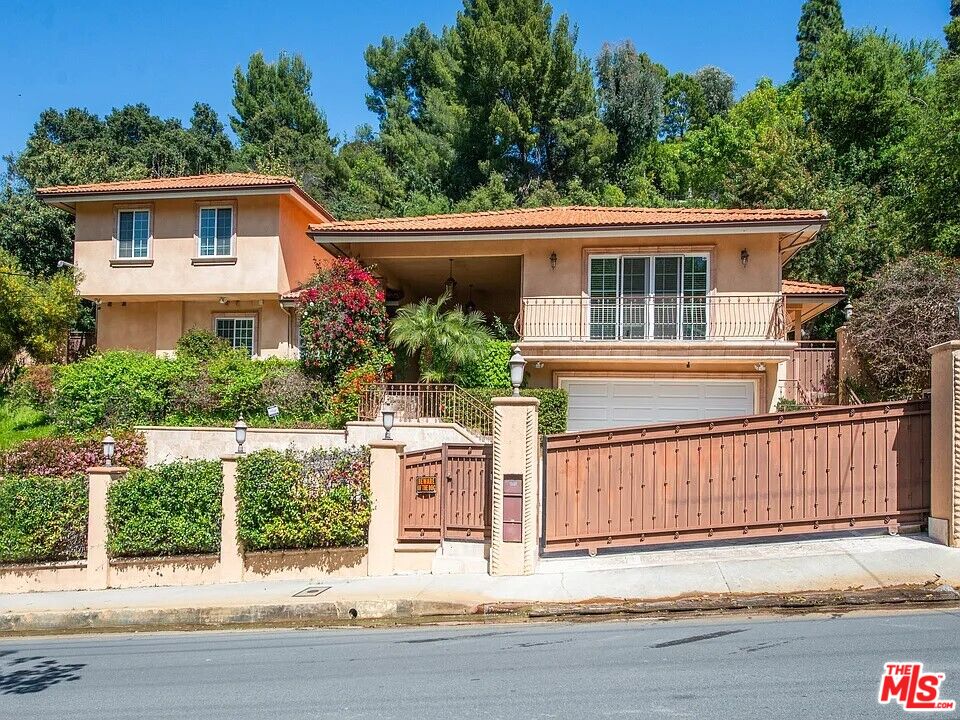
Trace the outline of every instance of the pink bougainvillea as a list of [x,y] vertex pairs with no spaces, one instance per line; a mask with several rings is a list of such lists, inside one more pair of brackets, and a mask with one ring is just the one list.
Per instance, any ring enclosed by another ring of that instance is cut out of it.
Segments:
[[[15,447],[0,454],[0,474],[7,475],[53,477],[66,477],[85,473],[88,467],[103,465],[102,439],[96,436],[82,439],[66,436],[35,439],[23,442]],[[116,435],[114,464],[131,468],[144,467],[146,452],[145,438],[137,432],[123,432]]]
[[305,366],[332,380],[345,370],[363,364],[384,350],[387,321],[384,291],[372,273],[353,259],[339,258],[330,265],[319,269],[300,295],[299,302],[301,333],[301,359]]

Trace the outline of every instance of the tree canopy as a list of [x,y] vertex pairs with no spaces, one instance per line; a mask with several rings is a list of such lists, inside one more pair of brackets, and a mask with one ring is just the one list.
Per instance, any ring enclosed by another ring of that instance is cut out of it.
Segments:
[[64,212],[39,204],[33,192],[37,186],[243,169],[292,174],[339,218],[394,216],[564,204],[827,208],[832,220],[814,247],[800,251],[785,271],[792,276],[847,286],[855,296],[865,291],[872,276],[889,261],[927,249],[960,256],[960,0],[943,0],[944,39],[903,40],[876,30],[845,28],[840,0],[807,0],[798,4],[797,51],[793,79],[779,86],[768,80],[738,89],[732,76],[717,67],[667,68],[630,41],[603,45],[595,59],[580,50],[574,19],[554,11],[545,0],[465,0],[449,26],[436,33],[421,23],[402,36],[381,38],[364,52],[372,123],[341,139],[332,136],[303,57],[285,52],[272,59],[256,53],[234,71],[230,135],[211,107],[197,102],[189,122],[156,116],[145,104],[125,105],[101,117],[79,107],[44,110],[19,153],[7,158],[7,180],[0,192],[0,243],[28,273],[53,274],[58,260],[70,258],[72,221]]

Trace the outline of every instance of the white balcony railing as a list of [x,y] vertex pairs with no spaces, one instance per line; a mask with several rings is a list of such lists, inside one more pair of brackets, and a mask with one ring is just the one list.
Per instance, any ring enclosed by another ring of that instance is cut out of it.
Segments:
[[606,298],[566,297],[524,297],[517,327],[523,341],[529,342],[580,341],[654,342],[741,341],[779,340],[785,338],[785,322],[783,296],[778,293],[745,295],[671,296],[641,296]]

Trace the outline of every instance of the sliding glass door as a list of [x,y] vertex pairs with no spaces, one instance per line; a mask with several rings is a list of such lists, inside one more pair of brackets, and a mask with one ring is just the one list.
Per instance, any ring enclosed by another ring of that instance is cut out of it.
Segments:
[[661,256],[595,256],[590,259],[589,302],[589,338],[597,340],[659,340],[702,339],[706,337],[707,319],[706,293],[707,289],[707,257],[700,255],[665,255]]

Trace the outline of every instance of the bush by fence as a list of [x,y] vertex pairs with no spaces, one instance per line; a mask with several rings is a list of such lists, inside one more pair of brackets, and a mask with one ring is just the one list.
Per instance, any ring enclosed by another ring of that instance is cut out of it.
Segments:
[[[63,478],[79,474],[85,474],[89,467],[103,465],[102,437],[94,436],[79,438],[61,436],[35,439],[26,441],[9,450],[0,453],[0,473],[5,475],[55,477]],[[144,437],[138,433],[123,432],[116,435],[114,464],[134,468],[145,466],[146,446]]]
[[371,510],[369,475],[369,451],[365,448],[318,450],[309,452],[262,450],[239,460],[237,474],[238,536],[246,550],[261,550],[361,546],[366,542]]
[[87,483],[84,476],[66,478],[5,476],[0,479],[0,563],[44,562],[81,558],[85,556],[88,507]]
[[222,467],[219,461],[198,460],[176,462],[132,471],[110,486],[107,503],[108,527],[108,553],[114,557],[128,557],[219,552],[220,543],[221,503],[223,488]]
[[[535,388],[531,389],[521,389],[520,394],[527,397],[537,397],[540,401],[538,434],[552,434],[565,432],[567,427],[568,397],[566,390],[551,388]],[[466,391],[472,395],[482,401],[489,404],[493,397],[510,395],[512,390],[505,388],[498,389],[490,388],[473,388]]]

